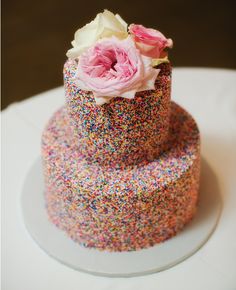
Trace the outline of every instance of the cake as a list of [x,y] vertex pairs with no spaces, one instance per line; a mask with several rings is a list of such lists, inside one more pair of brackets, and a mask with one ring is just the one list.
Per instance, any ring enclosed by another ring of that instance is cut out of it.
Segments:
[[180,106],[171,101],[171,66],[168,56],[168,51],[173,45],[172,40],[167,38],[159,31],[134,24],[130,25],[128,29],[125,21],[118,15],[105,10],[91,22],[76,32],[73,47],[67,53],[68,58],[64,66],[65,105],[54,113],[44,130],[42,137],[42,155],[45,183],[45,204],[50,221],[64,232],[80,246],[108,251],[134,251],[153,246],[175,236],[194,216],[197,209],[200,168],[200,139],[198,127],[191,115]]

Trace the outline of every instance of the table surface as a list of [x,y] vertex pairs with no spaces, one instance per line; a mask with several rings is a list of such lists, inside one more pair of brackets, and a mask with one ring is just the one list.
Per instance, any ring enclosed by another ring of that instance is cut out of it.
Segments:
[[173,80],[172,99],[188,110],[195,117],[201,132],[201,149],[202,155],[210,165],[217,177],[224,204],[222,214],[218,226],[208,242],[195,254],[181,263],[165,271],[146,276],[130,278],[111,278],[99,277],[75,271],[51,258],[34,242],[26,230],[21,216],[20,201],[21,190],[26,176],[32,164],[40,154],[41,133],[49,118],[64,102],[64,94],[62,86],[33,97],[25,101],[12,104],[2,112],[2,231],[3,238],[2,243],[2,289],[7,290],[22,289],[26,290],[67,289],[90,289],[136,289],[181,289],[202,290],[236,289],[236,180],[235,176],[236,168],[236,70],[193,68],[175,68],[173,72]]

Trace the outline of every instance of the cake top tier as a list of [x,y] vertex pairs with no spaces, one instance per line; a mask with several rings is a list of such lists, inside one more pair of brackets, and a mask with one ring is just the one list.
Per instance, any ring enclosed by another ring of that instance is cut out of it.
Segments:
[[97,105],[101,105],[105,103],[109,103],[111,99],[118,96],[129,99],[134,99],[136,92],[138,92],[155,89],[155,81],[160,71],[158,65],[164,62],[168,62],[168,49],[172,47],[173,43],[171,39],[167,39],[162,33],[157,30],[134,24],[128,25],[117,13],[116,15],[105,9],[103,13],[99,13],[93,21],[76,31],[72,45],[74,47],[67,51],[68,58],[73,59],[77,62],[77,69],[74,80],[79,88],[83,90],[92,92]]

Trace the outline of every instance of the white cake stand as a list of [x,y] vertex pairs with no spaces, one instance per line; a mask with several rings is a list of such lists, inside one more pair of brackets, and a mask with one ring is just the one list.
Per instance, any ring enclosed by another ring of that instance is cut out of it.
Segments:
[[98,275],[114,277],[128,277],[149,274],[167,269],[179,263],[195,253],[201,247],[205,244],[213,232],[219,219],[221,210],[221,201],[217,179],[206,161],[202,160],[199,208],[195,218],[177,236],[150,248],[131,252],[112,252],[100,251],[93,249],[88,249],[80,246],[69,238],[66,234],[51,223],[48,219],[44,201],[44,185],[41,161],[39,157],[31,168],[28,174],[24,184],[21,202],[22,202],[22,211],[26,227],[33,238],[42,249],[48,254],[62,263],[74,269]]

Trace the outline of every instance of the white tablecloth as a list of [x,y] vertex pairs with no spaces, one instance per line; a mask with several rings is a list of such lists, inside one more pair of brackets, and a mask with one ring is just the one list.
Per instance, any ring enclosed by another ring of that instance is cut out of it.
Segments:
[[202,142],[202,154],[211,166],[217,176],[224,201],[224,207],[220,221],[214,233],[208,242],[195,254],[183,262],[165,271],[146,276],[131,278],[110,278],[98,277],[78,272],[63,265],[47,255],[44,251],[40,249],[27,232],[22,221],[19,201],[23,182],[31,165],[40,153],[40,141],[42,131],[47,121],[56,109],[64,104],[64,93],[62,87],[51,90],[21,102],[12,104],[2,112],[2,213],[3,220],[2,231],[3,238],[2,245],[3,272],[2,277],[4,290],[43,290],[106,289],[149,289],[189,289],[193,290],[205,289],[209,290],[226,289],[236,289],[236,148],[236,71],[231,70],[192,68],[175,68],[173,74],[173,82],[172,99],[183,106],[194,116],[200,127]]

